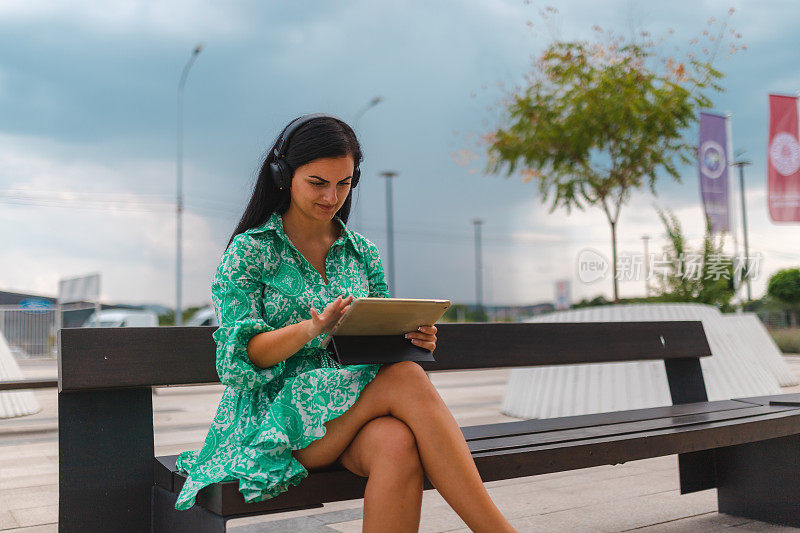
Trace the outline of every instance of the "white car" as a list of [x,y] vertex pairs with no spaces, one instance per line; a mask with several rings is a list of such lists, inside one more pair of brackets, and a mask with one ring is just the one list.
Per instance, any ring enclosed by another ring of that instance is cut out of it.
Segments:
[[189,320],[185,322],[185,326],[219,326],[213,307],[204,307],[195,312],[193,316]]
[[92,314],[82,327],[154,327],[158,326],[158,316],[152,311],[129,310],[121,309],[116,309],[112,310],[103,310]]

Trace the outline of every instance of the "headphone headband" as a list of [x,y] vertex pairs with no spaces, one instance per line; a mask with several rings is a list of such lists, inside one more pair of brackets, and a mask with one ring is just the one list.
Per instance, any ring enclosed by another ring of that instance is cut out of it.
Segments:
[[276,145],[274,152],[275,156],[279,159],[285,157],[285,148],[291,137],[298,128],[312,119],[326,117],[342,121],[339,117],[324,113],[314,113],[300,116],[289,123],[280,137]]
[[[273,182],[280,189],[286,189],[290,187],[292,172],[285,160],[285,150],[287,145],[295,131],[301,126],[311,120],[324,117],[334,119],[343,122],[340,118],[330,114],[322,113],[313,113],[298,117],[289,123],[281,134],[274,148],[275,161],[270,163],[269,167]],[[352,188],[356,187],[360,178],[359,161],[355,161],[352,183]]]

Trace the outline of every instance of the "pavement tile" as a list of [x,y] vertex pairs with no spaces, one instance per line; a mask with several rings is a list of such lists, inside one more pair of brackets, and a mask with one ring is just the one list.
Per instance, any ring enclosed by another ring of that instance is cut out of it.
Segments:
[[655,524],[635,530],[638,533],[694,533],[700,531],[707,533],[714,533],[722,531],[734,532],[731,528],[740,525],[751,522],[749,519],[744,519],[727,515],[713,511],[708,513],[676,519],[666,522]]
[[49,505],[57,505],[58,501],[58,486],[57,485],[43,485],[31,487],[24,487],[4,490],[0,491],[0,511],[7,510],[12,511]]
[[[260,523],[265,524],[298,517],[307,516],[316,516],[324,514],[334,516],[334,513],[347,512],[357,512],[360,519],[363,507],[363,499],[353,500],[327,503],[321,508],[304,509],[268,515],[245,517],[233,519],[228,521],[228,528],[238,527],[244,525]],[[342,520],[351,520],[352,516]]]
[[20,526],[29,526],[47,524],[55,524],[58,520],[58,505],[49,505],[45,506],[25,508],[12,510],[10,511]]
[[232,533],[258,533],[262,532],[277,533],[295,533],[301,531],[333,531],[325,526],[325,524],[316,517],[300,517],[284,520],[273,521],[266,524],[262,523],[226,528]]
[[56,464],[45,462],[43,463],[31,461],[26,462],[18,462],[17,466],[0,468],[0,479],[5,479],[32,475],[53,474],[58,474],[58,465]]
[[335,531],[342,533],[362,533],[362,520],[355,520],[353,521],[343,522],[336,524],[331,524],[326,526]]
[[642,475],[652,475],[652,472],[644,468],[633,466],[606,466],[593,471],[584,473],[582,470],[571,471],[568,475],[539,480],[536,477],[532,478],[530,483],[542,488],[560,488],[597,482],[611,479]]
[[752,521],[736,526],[731,529],[731,533],[745,532],[759,532],[782,533],[797,533],[800,529],[786,526],[780,526],[758,521]]
[[58,533],[58,523],[52,523],[50,524],[46,524],[27,527],[10,530],[16,533]]
[[[549,528],[553,531],[571,530],[584,531],[605,531],[609,532],[626,531],[650,526],[682,518],[716,511],[716,500],[715,495],[711,498],[701,493],[686,495],[679,501],[676,492],[672,495],[660,494],[621,499],[615,499],[597,504],[580,507],[513,520],[513,524],[526,531],[537,531]],[[612,491],[616,486],[605,487]]]
[[6,446],[0,447],[0,461],[9,460],[19,460],[31,458],[39,459],[45,457],[58,459],[58,449],[57,438],[51,442],[26,445],[22,446],[16,445]]
[[28,475],[9,478],[0,478],[0,493],[5,490],[18,488],[33,487],[47,485],[58,486],[58,476],[56,472],[52,474]]
[[10,511],[0,511],[0,530],[3,530],[20,527],[18,523],[11,513]]
[[361,519],[363,509],[359,506],[358,508],[337,510],[310,515],[287,518],[283,514],[281,518],[267,522],[261,521],[242,525],[241,521],[234,524],[233,520],[228,522],[228,530],[237,533],[253,533],[261,531],[268,531],[272,533],[293,533],[297,531],[311,530],[318,531],[335,531],[325,525],[352,521]]

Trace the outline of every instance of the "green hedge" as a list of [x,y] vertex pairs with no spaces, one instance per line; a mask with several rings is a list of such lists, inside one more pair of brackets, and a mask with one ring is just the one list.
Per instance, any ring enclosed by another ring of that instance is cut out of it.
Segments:
[[773,339],[783,353],[800,354],[800,328],[789,328],[785,329],[781,329],[771,330],[770,333]]

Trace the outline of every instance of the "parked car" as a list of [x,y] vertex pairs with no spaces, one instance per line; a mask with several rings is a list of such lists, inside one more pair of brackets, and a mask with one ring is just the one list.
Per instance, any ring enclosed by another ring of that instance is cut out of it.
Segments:
[[12,355],[15,359],[29,359],[32,357],[24,349],[18,346],[9,346],[10,351]]
[[211,307],[204,307],[195,312],[193,316],[184,324],[187,326],[219,326],[217,318],[213,308]]
[[153,311],[113,309],[93,313],[81,327],[153,327],[158,326],[158,316]]

